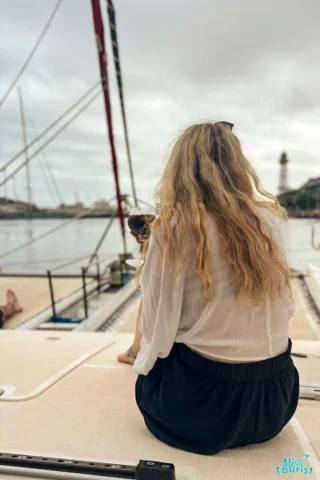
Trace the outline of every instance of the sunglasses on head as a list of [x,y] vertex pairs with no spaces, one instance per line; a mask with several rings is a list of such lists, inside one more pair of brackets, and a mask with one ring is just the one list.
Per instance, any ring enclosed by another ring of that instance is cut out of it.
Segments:
[[231,131],[233,130],[234,124],[224,121],[219,121],[215,123],[217,124],[221,124]]

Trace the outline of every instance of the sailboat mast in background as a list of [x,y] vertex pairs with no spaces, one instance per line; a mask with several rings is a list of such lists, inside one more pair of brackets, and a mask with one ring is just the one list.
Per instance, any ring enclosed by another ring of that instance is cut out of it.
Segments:
[[27,193],[27,200],[29,208],[29,212],[31,215],[32,207],[32,195],[30,175],[29,161],[28,144],[27,140],[26,123],[25,119],[23,99],[22,97],[21,88],[18,88],[20,111],[22,130],[23,140],[25,152],[26,166],[26,171]]

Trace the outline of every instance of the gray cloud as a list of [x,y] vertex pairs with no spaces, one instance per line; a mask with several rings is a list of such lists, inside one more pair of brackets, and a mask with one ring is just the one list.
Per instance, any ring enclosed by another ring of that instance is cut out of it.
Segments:
[[[309,177],[320,175],[319,117],[320,109],[320,66],[318,60],[320,4],[317,0],[309,0],[307,5],[301,0],[274,0],[267,2],[254,0],[214,2],[210,0],[152,0],[137,0],[133,2],[119,0],[115,2],[130,137],[137,184],[141,197],[150,200],[162,169],[168,146],[180,129],[191,123],[204,119],[224,119],[233,121],[245,152],[261,177],[264,187],[276,194],[278,183],[278,160],[282,150],[287,150],[289,157],[289,179],[291,187],[297,187]],[[89,0],[64,0],[48,33],[20,82],[28,111],[39,133],[98,80],[99,76]],[[87,202],[114,192],[113,178],[102,99],[98,98],[46,151],[64,198],[73,202],[75,190]],[[54,5],[55,0],[11,0],[0,4],[2,40],[0,47],[0,94],[4,93],[33,46]],[[13,91],[0,112],[0,165],[6,162],[22,145],[17,93]],[[107,24],[106,33],[115,134],[122,190],[131,193],[119,105]],[[35,200],[40,204],[51,203],[38,160],[34,160],[31,166]],[[26,196],[23,171],[16,180],[16,188],[22,197]],[[102,0],[101,5],[105,16],[105,6]],[[8,184],[9,194],[14,187]]]

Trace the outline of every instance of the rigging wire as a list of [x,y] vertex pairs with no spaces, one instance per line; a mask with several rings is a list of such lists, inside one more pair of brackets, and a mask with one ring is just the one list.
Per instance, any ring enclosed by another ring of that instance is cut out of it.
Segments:
[[[34,158],[50,143],[61,133],[81,114],[84,110],[90,106],[93,102],[101,94],[100,90],[74,115],[48,139],[43,143],[41,147],[31,154],[28,159],[22,163],[5,178],[0,183],[0,187],[4,185],[7,182],[14,176],[28,163]],[[35,143],[35,139],[34,141],[30,143]]]
[[124,128],[126,149],[127,151],[128,160],[132,191],[135,207],[138,207],[138,202],[135,185],[134,177],[131,154],[129,140],[128,130],[126,118],[124,99],[123,90],[123,84],[121,72],[120,58],[118,42],[117,38],[116,17],[115,11],[112,0],[106,0],[108,16],[109,18],[110,35],[111,39],[114,60],[116,75],[121,107],[122,116]]
[[50,164],[47,158],[46,153],[45,155],[43,150],[43,159],[50,177],[55,191],[60,205],[63,204],[63,200],[59,189],[56,181],[55,180]]
[[54,271],[60,270],[80,261],[91,257],[91,254],[87,254],[82,256],[62,263],[57,265],[51,269],[51,272],[56,272]]
[[[67,260],[64,258],[53,258],[55,259],[38,260],[34,260],[23,262],[8,262],[1,264],[2,268],[5,267],[21,266],[26,265],[39,265],[44,264],[46,265],[53,262],[61,262]],[[82,258],[88,258],[92,255],[91,254],[87,254],[87,255]],[[73,259],[76,260],[78,259]]]
[[106,227],[97,245],[92,254],[86,267],[85,266],[86,271],[88,271],[94,259],[95,258],[96,258],[101,247],[113,223],[114,219],[116,216],[115,212],[114,214],[111,215],[109,222]]
[[21,76],[28,65],[39,46],[41,42],[49,28],[63,0],[58,0],[49,18],[36,43],[28,56],[26,60],[13,81],[2,98],[0,102],[0,107],[1,107],[9,95]]
[[[41,265],[43,264],[48,265],[49,263],[58,262],[65,262],[65,258],[58,259],[60,258],[55,258],[53,259],[41,260],[37,261],[21,262],[10,262],[2,264],[2,268],[5,267],[11,267],[27,265]],[[93,255],[91,254],[87,254],[80,257],[77,257],[70,260],[69,259],[67,263],[63,263],[59,264],[51,269],[51,271],[56,271],[57,269],[61,269],[65,267],[73,264],[79,262],[79,261],[88,258],[88,259]],[[104,262],[109,260],[115,255],[109,254],[108,256],[104,257],[99,257],[99,261],[103,263]],[[1,271],[2,275],[6,273]]]
[[46,169],[43,162],[43,158],[40,157],[39,162],[40,167],[42,171],[43,175],[49,191],[52,202],[55,203],[55,197],[54,192],[50,183],[50,178]]
[[[58,270],[61,270],[76,263],[77,263],[82,260],[86,259],[90,257],[91,259],[92,254],[88,254],[83,256],[75,258],[66,262],[65,263],[59,264],[51,269],[51,272],[54,272]],[[99,264],[101,265],[106,262],[110,261],[110,259],[114,258],[114,255],[110,254],[108,256],[104,257],[103,258],[99,257]],[[88,273],[91,266],[91,263],[90,266],[85,267],[86,272]]]
[[37,138],[33,139],[26,147],[21,150],[10,159],[4,166],[0,167],[0,171],[4,170],[23,154],[24,154],[26,150],[30,148],[44,136],[54,127],[65,117],[73,110],[95,90],[100,85],[100,81],[98,81],[83,95],[73,104],[61,115],[44,130],[40,134]]

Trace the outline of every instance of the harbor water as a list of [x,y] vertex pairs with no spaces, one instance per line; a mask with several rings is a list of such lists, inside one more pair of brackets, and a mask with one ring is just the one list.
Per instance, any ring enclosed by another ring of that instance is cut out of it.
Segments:
[[[109,219],[83,219],[74,221],[63,228],[37,241],[31,242],[35,238],[56,227],[64,221],[58,220],[9,220],[0,222],[0,266],[1,272],[15,272],[28,273],[33,272],[44,273],[48,270],[74,259],[91,254],[98,243],[102,234],[106,227]],[[311,243],[311,231],[312,225],[316,225],[316,241],[320,244],[320,221],[311,219],[289,219],[284,229],[284,236],[288,261],[291,268],[305,272],[309,264],[320,267],[320,253],[313,249]],[[100,250],[100,258],[105,259],[123,251],[119,222],[115,220]],[[81,267],[86,265],[87,259],[82,259],[72,265],[57,271],[61,273],[79,273]],[[136,248],[135,240],[128,233],[127,238],[128,251]],[[30,243],[22,249],[15,251],[20,245]],[[9,256],[5,254],[12,251]]]

